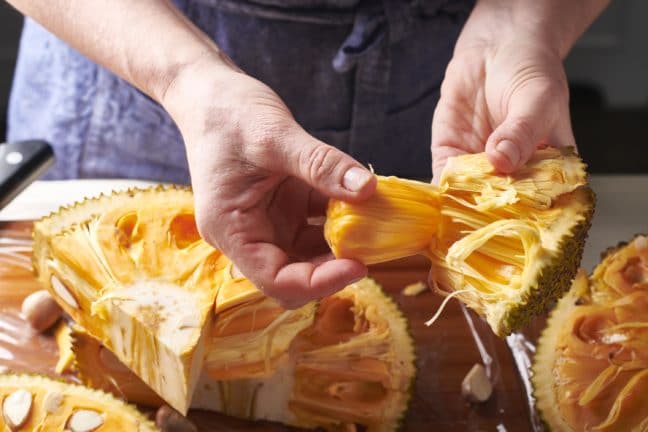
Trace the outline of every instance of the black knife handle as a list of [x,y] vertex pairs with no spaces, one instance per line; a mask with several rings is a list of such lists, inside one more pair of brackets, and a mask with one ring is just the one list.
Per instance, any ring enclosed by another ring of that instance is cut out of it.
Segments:
[[50,145],[44,141],[34,140],[0,144],[0,208],[4,207],[24,189],[44,173],[54,163],[54,153]]

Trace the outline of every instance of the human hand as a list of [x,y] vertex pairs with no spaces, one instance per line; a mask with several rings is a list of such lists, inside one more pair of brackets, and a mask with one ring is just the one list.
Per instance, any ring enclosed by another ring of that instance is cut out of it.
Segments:
[[198,67],[179,79],[167,93],[165,105],[178,124],[186,143],[195,199],[197,225],[203,238],[226,254],[246,276],[268,295],[277,299],[282,305],[292,308],[333,293],[366,275],[367,267],[353,260],[333,258],[324,240],[322,226],[309,225],[306,218],[324,215],[328,197],[350,201],[362,200],[372,194],[376,185],[375,177],[351,157],[309,135],[298,125],[285,105],[269,87],[243,73],[208,67]]
[[538,146],[546,144],[557,147],[575,146],[569,113],[568,88],[560,51],[552,41],[528,30],[532,24],[525,25],[523,31],[512,22],[509,15],[483,11],[484,4],[481,9],[474,11],[461,34],[441,88],[441,96],[432,121],[432,154],[435,179],[439,176],[448,158],[456,155],[485,151],[494,168],[503,173],[511,173],[527,162]]

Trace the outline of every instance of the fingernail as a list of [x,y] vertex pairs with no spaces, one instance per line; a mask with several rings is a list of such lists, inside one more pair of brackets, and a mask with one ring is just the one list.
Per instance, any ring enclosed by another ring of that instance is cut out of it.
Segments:
[[517,166],[519,162],[520,158],[520,153],[518,147],[512,142],[508,140],[501,140],[495,147],[496,151],[497,151],[507,158],[513,167]]
[[344,174],[342,183],[344,188],[352,192],[356,192],[362,189],[372,178],[372,174],[366,170],[358,167],[352,167]]

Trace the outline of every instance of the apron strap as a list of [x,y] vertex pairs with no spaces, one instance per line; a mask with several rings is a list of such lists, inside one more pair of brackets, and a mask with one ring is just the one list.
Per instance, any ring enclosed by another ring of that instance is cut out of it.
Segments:
[[349,147],[349,153],[363,163],[371,163],[376,149],[385,146],[388,95],[390,82],[391,60],[391,45],[403,40],[414,31],[417,21],[414,16],[414,6],[402,0],[384,0],[380,2],[369,0],[363,0],[358,7],[351,32],[339,48],[332,62],[333,69],[339,73],[346,73],[355,68],[355,84]]

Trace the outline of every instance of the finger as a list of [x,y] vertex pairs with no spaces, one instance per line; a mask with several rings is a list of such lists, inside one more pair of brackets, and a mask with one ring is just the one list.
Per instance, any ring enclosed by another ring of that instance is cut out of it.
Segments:
[[251,243],[243,246],[234,252],[236,257],[246,257],[240,260],[233,257],[242,273],[252,280],[264,293],[276,299],[284,306],[290,308],[296,308],[310,301],[330,295],[342,289],[346,286],[366,276],[367,270],[365,266],[358,262],[346,259],[327,261],[318,265],[311,262],[301,262],[291,263],[287,255],[275,245],[268,243]]
[[375,191],[377,180],[373,174],[350,156],[339,150],[316,139],[297,126],[296,128],[284,137],[279,149],[282,156],[278,162],[282,170],[304,181],[321,194],[325,196],[351,202],[360,201],[369,197]]
[[492,165],[500,172],[509,173],[514,171],[526,163],[542,140],[548,140],[553,129],[557,122],[557,113],[562,112],[560,104],[566,104],[567,100],[561,100],[560,92],[552,85],[545,85],[530,83],[520,89],[510,97],[506,119],[497,127],[489,137],[486,144],[486,150],[487,156]]
[[571,147],[577,150],[576,142],[575,139],[568,110],[565,111],[558,119],[556,124],[548,140],[548,145],[559,148],[566,147]]

